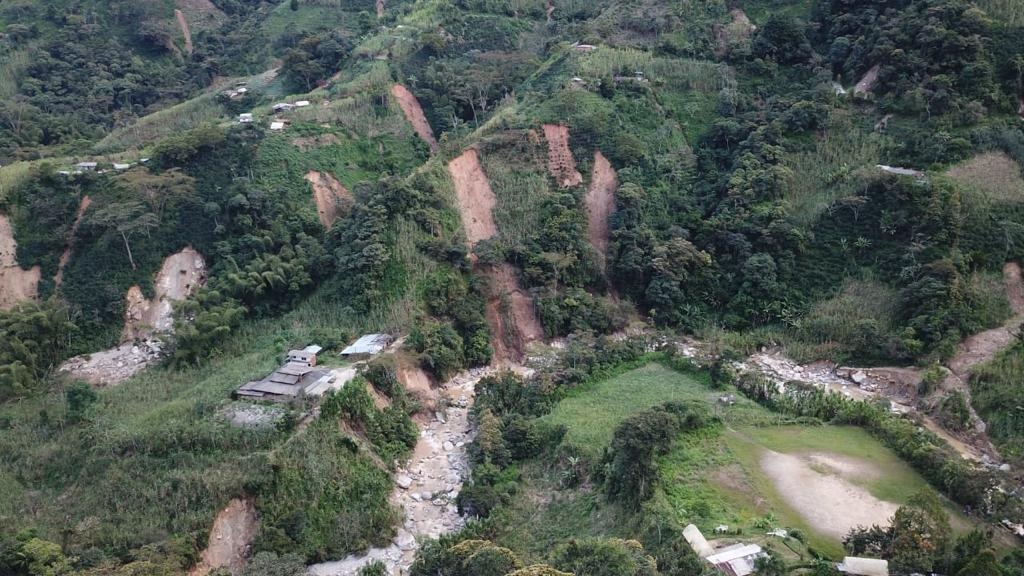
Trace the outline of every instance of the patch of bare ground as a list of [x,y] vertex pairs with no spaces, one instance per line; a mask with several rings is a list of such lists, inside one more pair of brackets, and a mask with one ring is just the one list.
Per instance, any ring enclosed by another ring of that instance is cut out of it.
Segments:
[[876,64],[867,72],[855,86],[854,91],[854,95],[867,95],[873,90],[878,81],[878,77],[880,72],[880,65]]
[[200,555],[200,562],[189,572],[190,576],[204,576],[213,571],[226,570],[234,575],[239,574],[245,567],[250,551],[251,544],[258,530],[258,520],[254,502],[250,499],[232,499],[227,507],[216,515],[209,537],[207,547]]
[[766,450],[760,458],[761,469],[769,477],[782,499],[802,517],[816,531],[840,540],[851,530],[860,526],[888,525],[899,504],[879,499],[853,481],[866,480],[878,475],[869,463],[830,454],[800,455],[784,454]]
[[609,241],[609,219],[614,212],[616,205],[615,192],[618,186],[617,175],[613,167],[600,151],[595,151],[593,169],[590,183],[585,197],[585,201],[588,223],[588,238],[591,244],[600,256],[602,269],[606,260]]
[[426,372],[412,361],[400,355],[396,355],[396,373],[398,380],[410,397],[421,406],[421,410],[413,418],[419,424],[427,424],[439,406],[438,391],[434,388],[432,380]]
[[122,333],[122,342],[136,339],[149,338],[157,334],[169,332],[173,327],[172,307],[174,303],[188,298],[206,282],[206,264],[202,256],[192,248],[188,247],[166,258],[154,281],[155,295],[152,300],[146,299],[137,285],[128,290],[125,317],[125,326]]
[[432,129],[427,120],[419,103],[413,94],[405,87],[399,84],[395,84],[390,91],[397,102],[407,120],[412,126],[417,135],[429,146],[432,153],[436,153],[438,146]]
[[317,148],[340,143],[339,137],[332,133],[328,133],[315,136],[303,137],[294,138],[291,143],[301,151],[306,152]]
[[1024,202],[1024,178],[1021,174],[1021,165],[1004,152],[1000,151],[982,153],[948,170],[948,176],[967,186],[982,192],[990,199],[1009,202]]
[[478,152],[472,148],[450,161],[448,167],[453,179],[460,216],[470,248],[480,241],[491,238],[498,232],[492,213],[497,201],[480,164]]
[[335,178],[326,172],[310,171],[305,175],[305,179],[311,184],[319,218],[324,228],[330,228],[335,221],[349,212],[354,204],[354,199],[350,192]]
[[569,130],[567,126],[546,124],[542,126],[548,145],[548,168],[551,175],[562,189],[578,185],[583,182],[583,177],[576,168],[576,164],[569,145]]
[[384,17],[385,9],[385,0],[376,0],[375,6],[376,8],[376,14],[379,19]]
[[175,9],[175,15],[182,33],[183,34],[185,51],[187,55],[192,55],[194,48],[191,34],[188,23],[183,12],[179,9]]
[[17,246],[9,220],[5,215],[0,214],[0,310],[9,309],[22,302],[36,299],[38,294],[38,285],[42,270],[37,266],[25,271],[18,265],[16,253]]
[[727,25],[716,24],[713,28],[713,35],[715,39],[715,45],[714,54],[719,58],[723,58],[728,55],[735,45],[749,38],[757,28],[741,8],[735,8],[730,11],[731,20]]
[[72,253],[74,241],[80,223],[85,212],[91,204],[91,198],[88,196],[83,196],[79,205],[74,222],[68,236],[63,253],[59,261],[57,273],[54,278],[55,287],[59,288],[61,286],[65,267],[69,263]]

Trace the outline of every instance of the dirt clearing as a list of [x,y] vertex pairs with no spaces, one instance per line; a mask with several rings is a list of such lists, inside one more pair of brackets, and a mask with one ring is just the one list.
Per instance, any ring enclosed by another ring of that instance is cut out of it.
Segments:
[[201,560],[190,572],[190,576],[204,576],[214,570],[226,569],[232,574],[239,574],[245,566],[250,550],[250,546],[258,530],[258,521],[255,507],[252,499],[233,499],[225,509],[218,513],[209,536],[207,548],[200,555]]
[[194,48],[188,23],[183,12],[179,9],[175,9],[175,16],[178,22],[184,38],[185,53],[191,56],[193,54]]
[[784,501],[791,507],[816,531],[841,541],[849,531],[860,526],[868,527],[872,525],[887,526],[899,505],[876,498],[866,489],[852,482],[877,477],[878,473],[869,463],[831,454],[792,455],[766,450],[760,459],[761,469],[770,479]]
[[310,171],[304,177],[312,186],[314,200],[316,204],[319,218],[324,228],[330,228],[337,219],[348,214],[354,204],[354,199],[350,192],[333,176],[325,172]]
[[318,135],[317,136],[301,137],[294,138],[291,143],[301,151],[306,152],[317,148],[341,143],[340,139],[335,134],[329,133]]
[[409,123],[420,138],[429,146],[432,153],[437,153],[438,145],[431,127],[428,122],[419,103],[413,94],[406,88],[403,85],[397,84],[392,87],[391,92]]
[[480,267],[490,280],[489,293],[486,305],[486,317],[492,336],[492,347],[494,351],[493,364],[498,365],[520,361],[525,357],[526,345],[542,339],[544,335],[543,329],[538,319],[532,297],[520,287],[516,271],[509,263],[503,263],[497,266]]
[[583,182],[583,177],[576,168],[576,164],[569,145],[569,131],[568,126],[545,124],[543,129],[548,145],[548,168],[551,175],[562,189],[578,185]]
[[70,231],[66,242],[64,251],[59,261],[58,270],[54,278],[55,287],[59,288],[62,283],[64,269],[69,262],[71,257],[75,237],[80,223],[85,212],[91,204],[91,198],[85,195],[81,200],[74,222]]
[[5,215],[0,214],[0,310],[7,310],[24,301],[36,299],[38,294],[38,285],[41,274],[41,269],[37,266],[25,271],[17,263],[17,246],[9,220]]
[[854,95],[867,95],[873,90],[878,81],[880,70],[880,65],[876,65],[867,72],[855,86],[854,91]]
[[713,34],[716,44],[714,52],[717,57],[722,58],[726,56],[737,46],[749,38],[756,29],[744,11],[735,7],[730,13],[730,21],[727,25],[716,24],[713,28]]
[[1021,174],[1021,165],[1003,151],[983,153],[951,168],[948,172],[949,176],[968,187],[981,193],[986,197],[993,200],[1017,203],[1024,201],[1024,178]]
[[497,202],[488,180],[481,167],[477,150],[470,148],[458,157],[449,162],[449,170],[453,178],[460,215],[470,248],[480,241],[491,238],[498,233],[492,212]]
[[173,327],[172,304],[188,298],[206,282],[206,265],[203,256],[190,247],[166,258],[154,282],[155,296],[153,300],[146,299],[138,286],[131,287],[128,292],[125,316],[125,326],[121,336],[123,342],[135,339],[148,338],[156,334],[170,332]]
[[602,269],[604,267],[609,241],[609,218],[614,213],[616,205],[615,192],[618,186],[617,175],[610,163],[598,150],[594,155],[593,171],[590,184],[585,197],[585,202],[588,221],[588,239],[601,258]]

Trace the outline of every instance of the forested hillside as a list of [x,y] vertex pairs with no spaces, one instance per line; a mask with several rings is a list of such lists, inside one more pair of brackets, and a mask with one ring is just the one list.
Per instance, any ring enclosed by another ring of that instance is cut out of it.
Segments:
[[[236,574],[338,574],[327,562],[393,546],[416,561],[383,558],[416,574],[699,574],[706,568],[681,537],[683,526],[732,526],[736,538],[786,526],[802,537],[775,545],[758,574],[832,574],[830,561],[848,553],[888,558],[896,573],[1019,574],[1024,559],[1002,521],[1019,526],[1024,427],[1021,411],[1024,231],[1024,6],[995,0],[5,0],[0,3],[0,574],[204,574],[222,567]],[[898,509],[891,525],[835,532],[807,520],[770,481],[763,454],[800,457],[835,448],[887,469],[862,482],[881,510]],[[449,419],[446,410],[463,410],[477,438],[432,447],[464,475],[425,497],[452,515],[442,534],[424,530],[414,547],[392,486],[423,462],[422,443]],[[355,378],[324,397],[279,404],[234,399],[232,392],[274,370],[288,350],[320,345],[323,369]],[[800,385],[742,377],[754,353],[777,354],[852,376],[830,396]],[[229,563],[215,552],[224,507],[258,518]],[[399,342],[369,363],[337,356],[357,336],[378,331]],[[930,525],[926,554],[914,554],[901,527]],[[804,428],[821,430],[836,446],[802,436]]]

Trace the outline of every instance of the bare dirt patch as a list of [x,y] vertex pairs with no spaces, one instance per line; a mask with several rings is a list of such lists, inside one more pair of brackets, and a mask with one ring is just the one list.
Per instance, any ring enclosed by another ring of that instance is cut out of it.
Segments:
[[569,145],[569,131],[568,126],[545,124],[543,129],[548,145],[548,168],[551,175],[562,189],[578,185],[583,182],[583,178],[576,168],[576,164]]
[[22,302],[36,299],[38,294],[38,285],[41,274],[40,268],[36,266],[28,270],[23,270],[18,264],[16,254],[17,246],[9,220],[5,215],[0,214],[0,310],[9,309]]
[[430,376],[413,362],[400,359],[396,362],[396,373],[398,380],[412,399],[419,403],[422,409],[415,417],[418,423],[425,424],[438,407],[438,392],[434,389]]
[[520,287],[515,269],[508,262],[495,266],[478,267],[487,276],[490,283],[490,291],[486,305],[486,316],[492,336],[491,340],[494,351],[493,363],[499,365],[520,361],[525,357],[526,345],[542,339],[544,335],[543,329],[538,319],[532,297]]
[[716,57],[722,58],[728,55],[735,46],[749,38],[757,28],[741,8],[735,8],[730,11],[731,21],[725,25],[715,25],[712,30],[716,45],[714,51]]
[[239,574],[245,566],[250,550],[250,546],[258,530],[258,520],[255,506],[252,499],[232,499],[227,507],[218,513],[209,536],[207,548],[200,555],[201,560],[190,572],[190,576],[204,576],[214,570],[226,569],[232,574]]
[[291,141],[292,145],[296,146],[300,151],[307,152],[316,148],[332,145],[340,143],[339,137],[332,133],[321,134],[321,135],[305,137],[299,137],[295,138]]
[[1021,174],[1021,165],[1002,151],[984,153],[976,156],[965,162],[952,167],[948,172],[949,176],[967,186],[984,193],[986,197],[996,200],[1011,202],[1024,202],[1024,178]]
[[1020,315],[1024,315],[1024,279],[1022,279],[1022,270],[1019,264],[1015,262],[1007,262],[1003,268],[1003,277],[1006,290],[1006,295],[1011,307],[1015,314]]
[[477,150],[470,148],[458,157],[449,162],[449,170],[453,179],[460,215],[470,248],[480,241],[491,238],[497,234],[497,228],[492,213],[497,201],[486,176],[481,167]]
[[376,0],[376,14],[379,19],[384,17],[385,9],[385,0]]
[[876,65],[867,72],[855,86],[854,91],[854,95],[867,95],[873,90],[878,81],[878,77],[880,72],[880,65]]
[[79,207],[76,214],[75,220],[69,233],[64,250],[58,264],[58,270],[54,278],[55,285],[58,289],[62,283],[64,269],[69,262],[72,254],[74,240],[80,223],[85,212],[91,204],[91,198],[85,195],[80,201]]
[[156,334],[170,332],[173,327],[172,307],[174,303],[188,298],[206,282],[206,265],[202,255],[189,247],[166,258],[155,280],[155,295],[152,300],[146,299],[137,285],[128,290],[125,317],[125,326],[122,332],[122,341],[149,338]]
[[850,530],[862,526],[887,526],[899,505],[876,498],[868,490],[850,481],[870,479],[875,472],[870,465],[853,459],[824,454],[802,456],[765,451],[760,460],[761,469],[770,479],[782,498],[791,507],[815,530],[840,541]]
[[312,171],[305,174],[305,179],[312,185],[314,200],[317,206],[319,219],[325,228],[329,228],[339,218],[344,216],[351,210],[354,203],[354,199],[350,192],[333,176],[325,172]]
[[65,361],[58,370],[73,379],[84,381],[97,387],[119,384],[158,362],[162,356],[163,344],[157,340],[146,340],[136,343],[128,342],[111,349],[74,357]]
[[617,175],[610,163],[598,150],[594,155],[593,169],[590,184],[585,196],[585,200],[588,222],[588,237],[591,244],[600,255],[603,267],[609,242],[609,218],[614,213],[616,205],[615,192],[618,186]]
[[432,129],[427,120],[419,103],[413,94],[406,88],[403,85],[397,84],[392,87],[391,92],[409,123],[420,138],[429,146],[432,153],[437,152],[438,146]]
[[175,9],[175,16],[178,22],[184,38],[184,43],[185,51],[188,55],[192,55],[194,48],[188,23],[183,12],[179,9]]

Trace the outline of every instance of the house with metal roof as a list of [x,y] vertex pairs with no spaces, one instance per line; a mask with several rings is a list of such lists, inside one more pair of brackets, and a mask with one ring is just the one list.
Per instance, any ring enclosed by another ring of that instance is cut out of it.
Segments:
[[383,351],[393,340],[392,336],[385,334],[369,334],[361,337],[341,352],[341,356],[353,356],[374,355]]
[[753,544],[736,544],[719,550],[704,559],[720,572],[728,576],[747,576],[755,572],[757,559],[767,556],[760,546]]
[[320,396],[333,387],[336,377],[331,370],[316,369],[317,355],[323,348],[313,345],[300,350],[289,351],[285,363],[279,368],[261,380],[249,382],[237,389],[234,395],[241,398],[262,399],[285,402],[297,399]]

